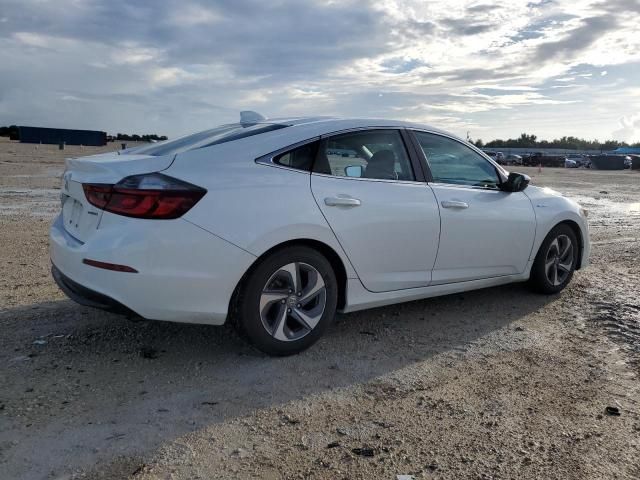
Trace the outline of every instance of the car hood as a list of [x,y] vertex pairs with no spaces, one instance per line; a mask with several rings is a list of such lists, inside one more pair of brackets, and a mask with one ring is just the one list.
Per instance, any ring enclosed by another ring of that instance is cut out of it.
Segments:
[[530,185],[524,190],[530,198],[558,197],[563,197],[562,193],[548,187],[536,186]]
[[548,187],[534,186],[529,185],[523,192],[530,198],[534,206],[543,205],[547,207],[553,207],[559,211],[565,209],[578,212],[581,207],[576,201],[566,196],[559,192]]

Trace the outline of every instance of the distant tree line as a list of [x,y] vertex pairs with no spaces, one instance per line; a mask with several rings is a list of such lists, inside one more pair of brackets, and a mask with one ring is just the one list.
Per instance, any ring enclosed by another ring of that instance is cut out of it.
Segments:
[[160,136],[156,134],[146,134],[142,135],[134,134],[132,135],[119,133],[114,136],[108,136],[107,139],[111,141],[147,141],[145,142],[154,141],[161,141],[166,140],[169,138],[165,135]]
[[614,140],[610,140],[603,142],[596,140],[587,140],[571,136],[564,136],[560,138],[549,141],[545,140],[538,140],[536,135],[530,135],[523,132],[519,138],[506,140],[498,139],[484,143],[480,138],[473,143],[479,148],[548,148],[578,150],[612,150],[621,147],[640,147],[640,142],[631,144]]
[[18,126],[14,125],[10,125],[12,126],[4,126],[0,127],[0,137],[9,137],[13,139],[17,139],[19,138],[18,134],[19,134]]
[[[136,134],[132,135],[119,133],[116,135],[107,135],[107,141],[136,141],[145,142],[166,140],[169,138],[165,135],[149,134],[140,135]],[[12,139],[19,140],[19,131],[18,126],[14,125],[8,126],[0,126],[0,137],[9,137]]]

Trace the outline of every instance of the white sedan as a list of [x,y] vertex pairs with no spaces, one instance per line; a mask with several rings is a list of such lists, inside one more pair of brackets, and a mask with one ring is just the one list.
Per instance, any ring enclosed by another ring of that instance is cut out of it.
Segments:
[[232,320],[253,344],[268,354],[285,355],[299,352],[317,341],[338,311],[345,312],[526,280],[544,294],[560,292],[569,282],[574,272],[588,263],[589,239],[586,213],[577,203],[549,189],[530,186],[527,175],[509,173],[474,146],[450,134],[428,126],[397,121],[323,118],[265,119],[252,112],[243,112],[240,123],[225,125],[190,136],[123,151],[67,160],[62,187],[62,211],[49,230],[53,277],[64,292],[78,303],[151,319],[219,325]]

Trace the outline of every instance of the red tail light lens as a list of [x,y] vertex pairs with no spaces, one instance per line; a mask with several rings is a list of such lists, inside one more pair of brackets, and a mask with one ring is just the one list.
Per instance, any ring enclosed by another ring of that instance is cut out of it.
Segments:
[[129,176],[115,185],[95,184],[82,184],[87,200],[94,206],[109,212],[130,217],[150,219],[175,219],[183,215],[195,205],[205,194],[206,190],[183,181],[158,173]]
[[101,209],[104,209],[108,203],[111,193],[112,185],[87,184],[83,184],[83,188],[87,199],[91,204]]

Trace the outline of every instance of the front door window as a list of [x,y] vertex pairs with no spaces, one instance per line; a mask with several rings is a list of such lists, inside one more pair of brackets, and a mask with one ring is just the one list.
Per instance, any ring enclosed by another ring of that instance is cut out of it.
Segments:
[[494,166],[479,154],[470,148],[458,141],[439,135],[422,132],[415,132],[416,138],[426,157],[434,182],[490,188],[497,188],[500,180]]

